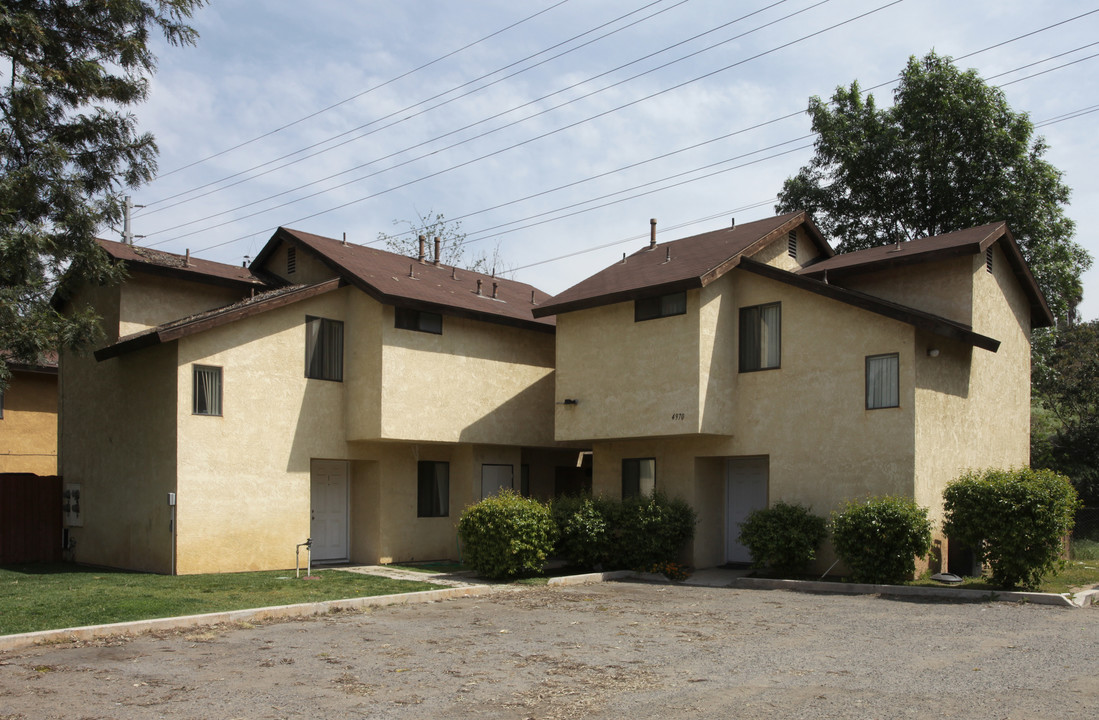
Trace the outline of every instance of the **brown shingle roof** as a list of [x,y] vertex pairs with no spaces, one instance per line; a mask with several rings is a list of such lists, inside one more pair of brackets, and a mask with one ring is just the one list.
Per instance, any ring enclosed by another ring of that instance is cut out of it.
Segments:
[[834,253],[804,212],[795,212],[656,245],[644,248],[555,296],[547,303],[535,309],[534,316],[542,316],[625,301],[660,293],[703,287],[735,267],[742,257],[748,256],[774,239],[803,224],[823,253],[830,256]]
[[133,246],[119,242],[97,239],[96,242],[114,259],[125,263],[129,269],[154,274],[172,276],[216,284],[247,288],[262,288],[270,285],[269,279],[261,278],[247,268],[201,259],[193,256],[189,257],[138,246]]
[[1045,327],[1053,324],[1053,319],[1046,301],[1005,222],[995,222],[977,227],[936,236],[922,238],[894,245],[881,246],[837,255],[802,269],[798,274],[840,282],[846,276],[982,253],[998,241],[1030,302],[1033,327]]
[[[272,254],[280,242],[287,242],[314,254],[348,282],[382,303],[431,311],[552,332],[555,324],[554,319],[536,319],[531,311],[550,296],[528,284],[443,265],[436,266],[397,254],[353,244],[344,244],[338,240],[280,227],[252,264],[258,266]],[[492,297],[494,283],[497,287],[496,298]],[[479,295],[477,281],[482,283]]]

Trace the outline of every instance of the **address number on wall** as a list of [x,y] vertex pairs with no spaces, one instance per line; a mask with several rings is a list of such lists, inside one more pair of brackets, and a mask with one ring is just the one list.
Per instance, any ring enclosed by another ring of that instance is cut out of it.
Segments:
[[683,413],[673,413],[670,418],[674,421],[680,421],[685,420],[687,414]]

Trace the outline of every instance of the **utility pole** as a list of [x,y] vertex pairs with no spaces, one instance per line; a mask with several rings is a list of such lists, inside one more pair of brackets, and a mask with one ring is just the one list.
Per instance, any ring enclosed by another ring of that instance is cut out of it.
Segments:
[[133,245],[135,237],[140,238],[145,237],[142,235],[134,235],[131,230],[131,213],[134,208],[143,208],[143,205],[134,205],[131,196],[125,196],[124,201],[124,226],[122,234],[124,244]]

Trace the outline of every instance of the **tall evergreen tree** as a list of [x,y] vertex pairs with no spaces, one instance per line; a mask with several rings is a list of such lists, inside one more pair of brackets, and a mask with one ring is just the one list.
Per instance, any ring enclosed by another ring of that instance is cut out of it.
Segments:
[[800,208],[811,212],[825,234],[839,239],[839,251],[844,252],[958,230],[1000,220],[1008,223],[1059,324],[1071,322],[1082,294],[1081,275],[1092,265],[1088,252],[1074,241],[1074,224],[1063,212],[1071,194],[1059,171],[1043,158],[1047,148],[1044,138],[1033,136],[1033,125],[1026,114],[1013,112],[1001,91],[986,84],[974,70],[960,71],[949,58],[932,52],[921,59],[911,57],[900,78],[892,107],[879,110],[872,95],[864,97],[857,82],[838,88],[829,103],[813,96],[808,109],[817,138],[813,160],[785,182],[776,210],[783,213]]
[[122,221],[124,191],[146,182],[154,176],[156,147],[152,135],[138,132],[135,118],[127,109],[145,99],[156,61],[149,48],[150,33],[159,30],[172,45],[193,44],[198,34],[185,23],[204,0],[4,0],[0,7],[0,75],[0,352],[0,390],[7,384],[7,360],[33,362],[48,350],[79,346],[95,338],[97,318],[87,309],[63,317],[49,304],[62,274],[97,282],[117,281],[119,272],[93,242],[97,230]]

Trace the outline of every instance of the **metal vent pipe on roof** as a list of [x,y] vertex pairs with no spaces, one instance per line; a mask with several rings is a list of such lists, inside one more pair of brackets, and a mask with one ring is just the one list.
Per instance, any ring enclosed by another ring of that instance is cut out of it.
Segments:
[[482,290],[483,280],[478,278],[477,283],[477,288],[476,292],[478,296],[482,296]]
[[190,260],[190,252],[189,248],[187,248],[185,254],[185,266],[189,266],[191,265]]
[[735,229],[736,225],[735,221],[735,217],[734,217],[732,218],[731,219],[731,228]]
[[437,266],[440,264],[441,244],[440,238],[437,235],[434,239],[434,265]]
[[651,227],[650,232],[650,249],[655,249],[657,243],[656,238],[656,234],[657,218],[650,218],[650,225]]
[[426,254],[426,239],[424,235],[420,235],[418,238],[419,242],[419,251],[418,258],[419,262],[424,263]]
[[498,284],[497,282],[493,282],[492,287],[492,297],[493,299],[497,299],[498,295]]
[[343,231],[342,240],[342,245],[346,247],[347,245],[347,233]]

